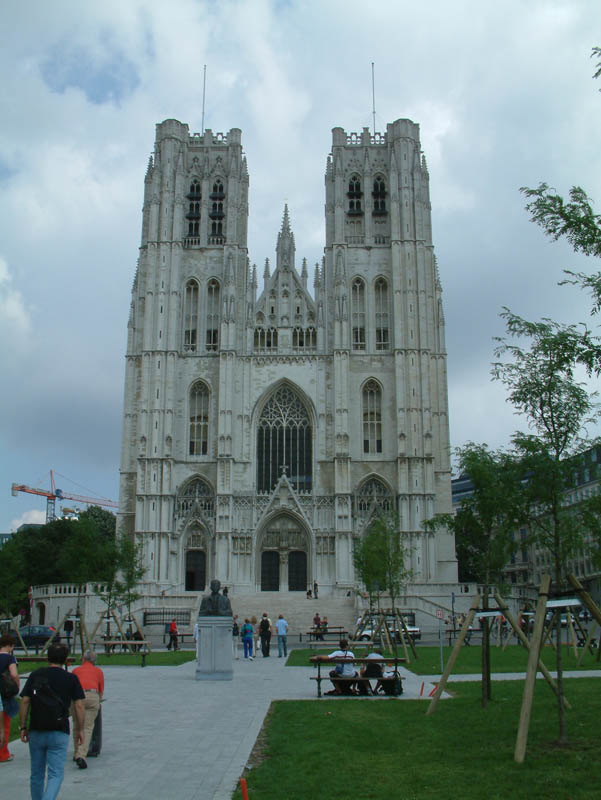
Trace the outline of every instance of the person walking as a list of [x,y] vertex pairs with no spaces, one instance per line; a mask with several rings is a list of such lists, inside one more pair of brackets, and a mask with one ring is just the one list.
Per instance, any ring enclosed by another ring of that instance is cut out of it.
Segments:
[[276,627],[278,646],[278,657],[287,656],[287,640],[288,624],[283,615],[279,614],[278,620],[276,622]]
[[96,666],[96,653],[92,650],[86,650],[82,656],[82,665],[74,669],[73,673],[79,680],[85,694],[84,706],[85,712],[85,717],[83,733],[83,742],[79,746],[80,732],[76,717],[73,713],[73,721],[74,758],[80,770],[87,768],[86,759],[95,723],[104,691],[104,676],[102,670]]
[[270,644],[272,633],[272,625],[266,611],[264,612],[259,626],[259,633],[263,658],[269,657],[270,653]]
[[242,639],[244,651],[244,658],[246,659],[253,660],[253,645],[254,629],[247,617],[245,619],[240,632]]
[[[10,697],[2,696],[0,706],[0,763],[12,761],[13,757],[8,748],[9,743],[11,719],[18,713],[19,706],[15,696]],[[19,678],[16,657],[12,654],[17,641],[11,635],[5,634],[0,639],[0,674],[6,671],[15,684],[17,695],[19,686]]]
[[60,644],[51,644],[48,649],[48,666],[37,669],[30,674],[21,693],[20,718],[20,737],[22,742],[29,743],[31,765],[30,788],[32,800],[56,800],[62,784],[69,740],[69,710],[71,702],[79,730],[77,746],[83,745],[83,733],[85,722],[85,695],[77,676],[63,669],[68,656],[67,646]]
[[239,640],[240,636],[240,628],[238,620],[238,615],[234,615],[233,620],[232,631],[232,635],[233,655],[236,660],[239,660],[238,649]]
[[173,618],[169,626],[169,642],[166,649],[170,650],[172,646],[174,651],[178,650],[178,630],[175,617]]

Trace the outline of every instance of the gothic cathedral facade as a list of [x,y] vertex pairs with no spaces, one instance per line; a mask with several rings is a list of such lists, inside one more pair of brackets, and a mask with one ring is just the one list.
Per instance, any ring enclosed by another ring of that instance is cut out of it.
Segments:
[[312,271],[312,292],[306,260],[299,265],[287,207],[277,239],[275,265],[265,262],[260,295],[256,267],[250,265],[247,247],[248,175],[239,128],[224,134],[190,134],[188,126],[172,119],[157,125],[155,148],[146,173],[140,254],[132,292],[127,344],[120,499],[120,529],[142,542],[147,591],[200,592],[215,577],[239,593],[305,591],[315,578],[322,594],[343,595],[356,588],[352,546],[380,509],[397,511],[415,591],[428,595],[429,587],[458,580],[452,534],[423,532],[422,520],[451,510],[451,493],[446,359],[441,287],[432,243],[429,177],[416,123],[403,118],[387,126],[386,134],[350,133],[335,127],[325,175],[326,240],[323,259]]

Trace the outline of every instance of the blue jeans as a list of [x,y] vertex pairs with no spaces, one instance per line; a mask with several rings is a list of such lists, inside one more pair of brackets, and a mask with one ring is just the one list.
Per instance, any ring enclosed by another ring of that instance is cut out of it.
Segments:
[[[29,745],[31,765],[30,787],[32,800],[56,800],[62,784],[69,740],[69,734],[58,731],[45,731],[29,730]],[[46,776],[46,768],[48,775],[45,792],[44,787]]]
[[287,656],[287,635],[278,635],[278,654],[281,658],[281,656]]
[[252,657],[253,651],[253,641],[251,637],[243,637],[244,654],[244,658]]

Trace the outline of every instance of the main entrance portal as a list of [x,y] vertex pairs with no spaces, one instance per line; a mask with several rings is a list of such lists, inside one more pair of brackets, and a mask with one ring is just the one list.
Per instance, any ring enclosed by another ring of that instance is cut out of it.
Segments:
[[282,515],[270,523],[262,538],[260,562],[261,591],[306,591],[308,584],[308,560],[309,538],[306,532],[299,522],[287,515]]

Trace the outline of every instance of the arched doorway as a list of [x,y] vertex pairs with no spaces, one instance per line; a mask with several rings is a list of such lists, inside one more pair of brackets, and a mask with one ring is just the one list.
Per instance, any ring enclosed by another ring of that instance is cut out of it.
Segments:
[[38,622],[39,625],[45,625],[45,620],[46,608],[44,602],[37,602]]
[[185,578],[185,591],[204,591],[206,584],[206,553],[202,550],[188,550],[186,553]]
[[307,587],[310,540],[304,525],[290,514],[281,514],[269,522],[259,543],[260,557],[259,567],[260,571],[261,591],[306,591]]

